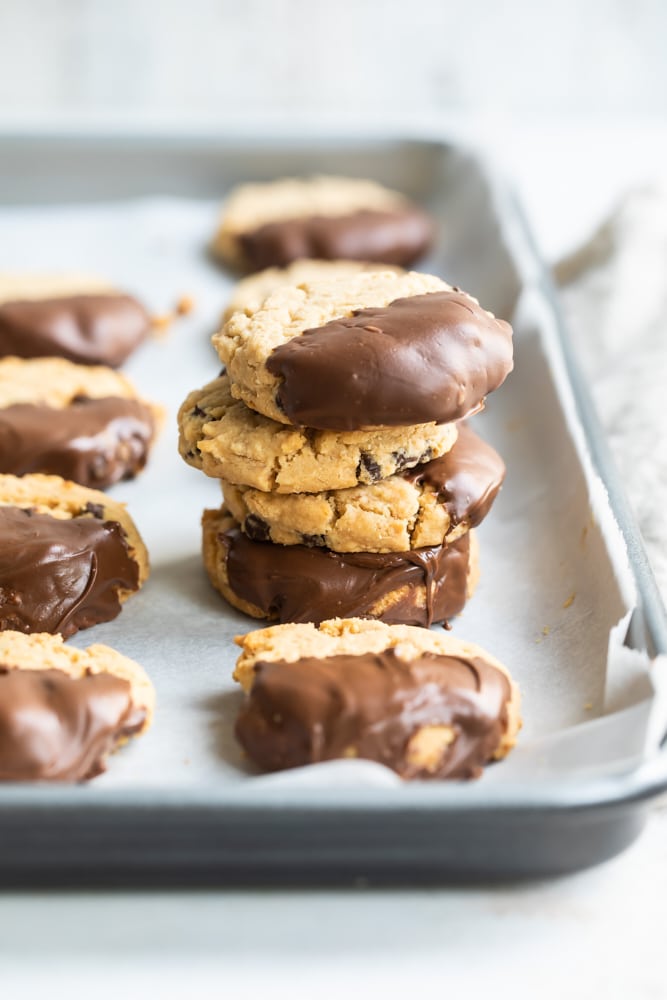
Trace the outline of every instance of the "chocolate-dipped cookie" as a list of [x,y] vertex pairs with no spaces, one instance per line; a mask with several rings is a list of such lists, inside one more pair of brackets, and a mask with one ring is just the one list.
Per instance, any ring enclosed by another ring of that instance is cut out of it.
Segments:
[[347,489],[316,493],[279,494],[222,483],[225,505],[250,538],[285,545],[323,546],[338,552],[396,552],[451,543],[482,521],[490,509],[503,481],[505,466],[500,456],[468,427],[462,426],[455,444],[445,455],[373,484]]
[[512,368],[512,329],[480,306],[474,298],[433,276],[415,273],[374,272],[356,274],[345,279],[307,282],[275,291],[251,317],[237,311],[212,339],[232,381],[232,394],[252,408],[278,422],[323,430],[347,431],[456,421],[482,407],[486,395],[500,386]]
[[141,666],[106,645],[95,645],[83,650],[64,645],[61,637],[43,633],[28,635],[13,631],[0,632],[0,781],[44,781],[75,782],[90,779],[106,770],[106,757],[132,738],[145,732],[151,724],[154,704],[154,688]]
[[506,755],[514,746],[520,723],[520,694],[507,669],[485,650],[448,634],[357,619],[324,621],[318,628],[308,624],[275,626],[236,638],[243,650],[234,675],[248,693],[236,723],[236,735],[248,757],[263,770],[273,771],[339,758],[367,758],[390,767],[405,779],[465,779],[479,777],[485,765]]
[[92,488],[104,489],[116,482],[136,476],[146,463],[161,415],[159,408],[140,399],[131,383],[122,375],[105,367],[77,365],[63,359],[52,358],[27,360],[11,357],[0,360],[0,472],[21,475],[32,472],[54,474]]
[[118,368],[147,335],[151,324],[145,308],[133,297],[112,288],[99,279],[84,275],[22,275],[0,274],[0,356],[15,356],[26,358],[57,356],[83,364],[103,364]]
[[0,475],[0,630],[59,633],[66,637],[81,629],[115,618],[119,613],[123,602],[141,587],[148,575],[148,557],[144,544],[124,506],[98,491],[88,489],[54,476],[28,475],[21,478],[9,475]]
[[179,449],[184,461],[212,477],[278,494],[287,494],[338,489],[377,482],[403,470],[445,454],[457,440],[456,424],[423,424],[411,427],[383,428],[371,431],[332,432],[291,427],[262,416],[232,397],[229,377],[223,374],[205,386],[190,393],[180,408],[178,419],[180,432]]
[[434,224],[428,215],[402,195],[372,181],[340,177],[316,176],[307,178],[289,178],[262,184],[246,184],[235,189],[228,197],[212,247],[213,253],[235,269],[254,272],[273,266],[284,267],[299,259],[310,258],[329,260],[349,259],[407,266],[415,262],[429,249],[434,237]]
[[447,621],[461,611],[474,590],[479,575],[475,535],[467,533],[451,544],[391,553],[336,553],[329,549],[299,545],[287,546],[252,540],[242,532],[233,518],[223,509],[205,511],[203,517],[203,549],[205,566],[212,584],[232,606],[254,617],[285,622],[320,622],[333,616],[377,618],[385,622],[425,626]]

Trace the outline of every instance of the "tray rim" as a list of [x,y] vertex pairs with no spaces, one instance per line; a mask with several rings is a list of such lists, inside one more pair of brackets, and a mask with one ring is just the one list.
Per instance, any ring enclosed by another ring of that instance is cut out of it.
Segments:
[[[0,154],[6,146],[30,148],[33,144],[88,146],[114,144],[138,150],[175,147],[196,152],[205,149],[221,152],[240,143],[259,148],[347,143],[370,147],[387,143],[454,148],[479,160],[494,196],[510,204],[517,221],[515,229],[532,259],[531,281],[539,288],[552,314],[557,343],[594,470],[607,491],[610,507],[625,542],[637,590],[637,605],[631,625],[636,638],[654,656],[667,655],[667,611],[658,590],[639,529],[612,458],[587,385],[578,366],[556,288],[516,191],[498,163],[489,161],[489,153],[474,126],[441,115],[417,121],[393,118],[372,123],[297,115],[287,119],[253,116],[244,119],[226,118],[189,127],[157,124],[73,120],[20,123],[0,119]],[[93,786],[20,785],[0,787],[0,812],[61,808],[67,813],[135,808],[139,812],[191,807],[246,811],[283,810],[320,813],[365,810],[390,813],[412,808],[422,811],[485,813],[489,811],[532,812],[576,812],[639,804],[667,792],[667,733],[659,751],[633,769],[618,774],[558,781],[538,788],[517,782],[486,786],[482,781],[473,788],[441,783],[384,788],[361,786],[327,789],[320,794],[314,788],[272,789],[267,785],[262,791],[246,784],[216,788],[151,786],[141,789],[99,789]]]

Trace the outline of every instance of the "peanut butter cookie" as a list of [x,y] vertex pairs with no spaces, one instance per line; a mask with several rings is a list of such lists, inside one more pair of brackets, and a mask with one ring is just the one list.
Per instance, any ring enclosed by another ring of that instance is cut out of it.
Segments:
[[236,638],[243,650],[234,675],[248,693],[236,725],[236,736],[250,758],[264,770],[272,771],[338,758],[366,758],[387,765],[405,779],[464,779],[478,777],[486,764],[506,756],[515,743],[520,724],[520,694],[507,669],[485,650],[448,634],[357,619],[334,619],[315,626],[306,624],[276,626]]
[[155,698],[153,686],[141,666],[107,646],[97,644],[84,650],[64,645],[61,637],[43,633],[28,635],[13,631],[0,632],[0,781],[80,781],[92,778],[106,770],[106,757],[133,737],[145,732],[151,724]]
[[245,184],[233,190],[227,200],[212,248],[213,253],[233,267],[245,271],[256,271],[273,266],[283,267],[298,259],[311,258],[330,260],[346,259],[379,262],[404,266],[412,264],[430,248],[434,234],[434,225],[428,215],[402,195],[372,181],[340,177],[315,176],[306,178],[290,178],[264,183]]

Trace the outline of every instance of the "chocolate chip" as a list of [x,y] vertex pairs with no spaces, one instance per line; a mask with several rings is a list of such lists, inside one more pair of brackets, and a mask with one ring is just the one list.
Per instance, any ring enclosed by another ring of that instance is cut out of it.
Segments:
[[89,513],[95,518],[100,520],[104,519],[104,510],[103,505],[97,503],[87,502],[82,511],[82,513]]
[[270,538],[270,527],[268,523],[256,515],[251,514],[244,520],[244,531],[249,538],[254,541],[268,541]]
[[320,547],[325,545],[325,536],[321,534],[301,534],[302,545],[303,544],[308,547]]
[[191,412],[193,417],[206,417],[206,412],[197,405],[196,405]]
[[360,461],[357,471],[357,478],[360,478],[360,475],[362,468],[367,472],[370,482],[377,482],[382,478],[380,465],[376,462],[372,456],[367,453],[361,452]]
[[400,473],[406,469],[416,464],[417,460],[414,456],[408,456],[404,451],[392,452],[392,457],[395,463],[395,472]]

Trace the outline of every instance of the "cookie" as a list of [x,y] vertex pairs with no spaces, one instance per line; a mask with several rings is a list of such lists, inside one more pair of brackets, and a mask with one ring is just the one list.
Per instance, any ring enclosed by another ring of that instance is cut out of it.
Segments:
[[61,637],[43,633],[28,635],[13,631],[0,632],[0,781],[83,781],[94,777],[106,770],[106,757],[134,736],[144,733],[150,727],[154,705],[154,688],[141,666],[106,645],[95,645],[83,650],[64,645]]
[[389,623],[426,626],[445,621],[459,613],[474,590],[478,579],[478,565],[476,541],[471,533],[466,534],[448,546],[442,545],[399,553],[336,553],[328,549],[298,545],[286,546],[254,541],[246,536],[226,509],[205,511],[202,519],[204,564],[212,584],[232,606],[254,617],[285,622],[320,622],[335,615],[377,618]]
[[148,575],[148,557],[144,544],[124,506],[103,494],[53,476],[35,474],[21,477],[0,474],[0,630],[59,633],[66,637],[81,629],[115,618],[120,612],[122,603],[142,586]]
[[505,467],[498,453],[467,427],[462,426],[453,448],[441,457],[374,484],[327,492],[283,494],[269,493],[222,482],[224,503],[250,539],[288,545],[324,546],[338,552],[396,552],[450,543],[483,520],[492,505],[504,479]]
[[108,368],[77,365],[63,359],[52,358],[27,360],[11,357],[0,360],[0,472],[18,475],[37,472],[55,474],[89,487],[104,489],[116,482],[136,476],[146,463],[161,413],[158,408],[139,399],[131,383],[121,375]]
[[507,669],[484,649],[448,634],[357,619],[324,621],[319,628],[305,624],[270,627],[236,639],[243,651],[234,674],[248,692],[234,731],[247,756],[263,770],[273,771],[339,758],[365,758],[393,768],[403,779],[466,779],[478,777],[487,763],[505,757],[515,744],[520,724],[520,694]]
[[403,266],[412,264],[428,250],[434,238],[434,225],[429,216],[405,197],[372,181],[338,177],[317,176],[306,178],[289,178],[272,182],[242,185],[233,191],[227,200],[218,230],[212,244],[212,252],[237,270],[255,271],[274,266],[284,267],[301,258],[373,261]]
[[373,483],[447,452],[457,439],[456,424],[424,424],[411,427],[385,428],[372,431],[329,432],[290,427],[262,416],[232,397],[229,377],[222,375],[207,385],[190,393],[179,411],[180,453],[186,462],[215,478],[223,478],[228,482],[276,493],[316,492]]
[[308,282],[276,290],[251,317],[236,311],[213,340],[232,382],[232,394],[259,412],[279,422],[325,430],[349,430],[457,421],[481,407],[487,394],[500,386],[512,368],[512,328],[481,308],[474,299],[433,276],[415,273],[374,272],[357,274],[344,279]]
[[[365,271],[389,270],[388,265],[377,264],[360,261],[326,260],[297,260],[285,268],[271,267],[243,279],[236,285],[223,315],[224,322],[236,311],[241,311],[249,316],[262,306],[267,297],[278,289],[287,286],[300,284],[306,281],[343,278]],[[398,273],[403,269],[393,269]]]
[[145,338],[150,328],[150,319],[144,307],[134,298],[110,287],[99,279],[84,275],[22,275],[0,274],[0,356],[15,356],[26,358],[57,356],[83,364],[104,364],[117,368]]

